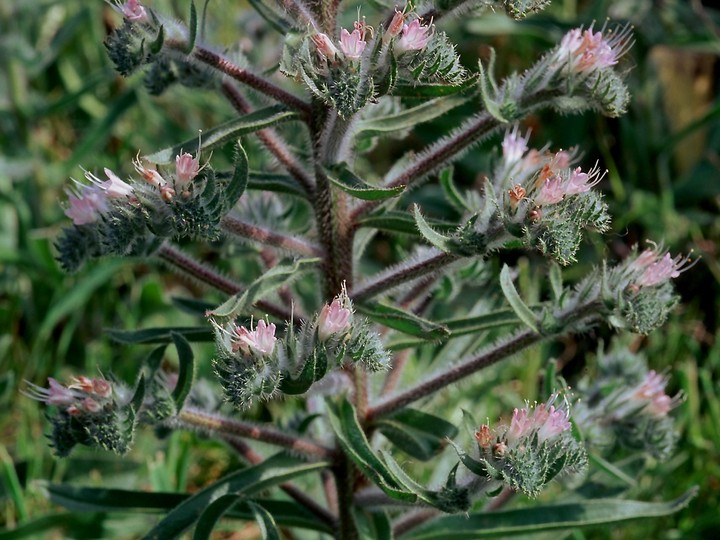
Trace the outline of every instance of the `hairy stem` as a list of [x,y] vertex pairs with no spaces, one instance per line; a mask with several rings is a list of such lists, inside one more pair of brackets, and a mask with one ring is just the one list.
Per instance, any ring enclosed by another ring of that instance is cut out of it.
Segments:
[[[438,374],[397,395],[386,398],[375,405],[368,408],[366,416],[367,421],[387,415],[409,404],[432,394],[443,388],[504,359],[528,347],[544,340],[565,333],[560,331],[550,335],[541,334],[529,329],[518,333],[477,356],[453,366]],[[600,307],[599,302],[591,301],[572,310],[562,315],[558,320],[561,326],[585,319],[592,320],[597,318]]]
[[367,299],[380,293],[437,270],[460,259],[457,255],[445,253],[438,254],[409,266],[404,266],[379,277],[375,278],[371,278],[367,284],[361,286],[350,293],[351,300],[360,301]]
[[320,247],[305,241],[296,237],[292,237],[277,233],[265,228],[247,223],[235,218],[226,215],[220,222],[221,227],[227,232],[256,242],[287,250],[302,255],[312,257],[323,257],[323,252]]
[[176,421],[179,425],[216,433],[223,435],[231,435],[251,439],[286,448],[302,454],[313,459],[330,460],[335,456],[335,452],[331,449],[323,446],[308,439],[286,433],[267,426],[254,424],[209,413],[193,407],[185,407],[177,416]]
[[[311,177],[289,150],[284,140],[278,135],[276,131],[270,128],[266,128],[255,133],[258,138],[268,150],[286,169],[301,185],[311,197],[314,191],[314,181]],[[223,81],[222,86],[223,93],[234,108],[241,114],[249,114],[252,110],[251,106],[238,90],[232,82],[228,81]]]
[[333,471],[337,492],[337,496],[339,516],[339,539],[344,540],[358,540],[359,536],[352,513],[354,490],[354,477],[352,464],[343,453],[337,461]]
[[[336,516],[318,504],[302,490],[290,482],[281,483],[279,487],[293,499],[311,512],[322,521],[334,529],[338,529],[338,521]],[[224,436],[223,439],[227,441],[249,464],[256,465],[261,463],[266,459],[253,450],[248,444],[234,436]]]
[[248,86],[269,97],[284,104],[293,109],[303,113],[306,117],[310,115],[311,110],[310,105],[306,102],[264,78],[254,74],[238,66],[223,56],[203,47],[196,46],[192,54],[199,61],[218,70],[237,81]]
[[407,532],[421,525],[427,521],[439,515],[440,511],[430,508],[425,509],[420,509],[404,515],[397,519],[393,524],[393,537],[398,537]]
[[[203,263],[196,260],[172,245],[165,243],[159,249],[156,254],[160,259],[174,268],[206,285],[214,288],[229,295],[241,293],[245,288]],[[290,312],[267,301],[260,300],[255,303],[258,308],[279,319],[288,321],[292,319]]]

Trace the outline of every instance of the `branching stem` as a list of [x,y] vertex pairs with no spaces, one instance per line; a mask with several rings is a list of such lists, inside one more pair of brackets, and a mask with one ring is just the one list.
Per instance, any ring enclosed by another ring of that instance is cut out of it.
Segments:
[[320,247],[305,241],[299,238],[287,236],[256,225],[244,222],[236,218],[225,216],[220,223],[221,227],[227,232],[243,238],[296,253],[302,255],[312,257],[323,257],[323,251]]
[[193,407],[185,407],[178,415],[176,420],[179,425],[216,433],[223,435],[231,435],[251,439],[286,448],[304,455],[312,459],[331,460],[335,457],[335,452],[331,449],[305,438],[289,434],[269,426],[254,424],[213,414]]

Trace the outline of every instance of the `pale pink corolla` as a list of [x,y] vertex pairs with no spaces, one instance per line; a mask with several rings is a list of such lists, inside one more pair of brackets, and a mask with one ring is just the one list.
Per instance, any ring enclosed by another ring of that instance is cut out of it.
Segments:
[[109,381],[101,378],[94,378],[92,381],[92,393],[96,395],[101,398],[105,399],[109,398],[112,394],[112,386]]
[[322,56],[333,62],[338,54],[338,50],[327,35],[323,33],[319,33],[312,36],[311,35],[311,39],[315,45],[318,51]]
[[525,136],[520,135],[518,126],[516,123],[512,129],[507,131],[501,144],[503,153],[503,160],[507,163],[514,163],[520,160],[528,149],[528,143],[530,135],[530,129],[526,132]]
[[519,409],[515,408],[513,414],[510,426],[505,436],[509,444],[513,445],[516,443],[522,438],[528,435],[533,430],[533,422],[530,416],[529,416],[527,408]]
[[197,156],[193,157],[190,153],[185,152],[176,156],[176,172],[175,187],[182,188],[189,184],[198,174],[200,170],[199,158]]
[[657,418],[662,418],[671,410],[677,401],[665,394],[665,388],[668,381],[667,377],[659,374],[652,369],[647,374],[642,382],[637,386],[629,391],[628,399],[632,401],[646,406],[641,410]]
[[81,404],[81,408],[86,412],[95,413],[101,411],[101,405],[97,401],[90,397],[87,397],[82,400]]
[[274,323],[266,324],[265,320],[260,320],[254,330],[248,330],[244,327],[236,327],[233,343],[233,352],[240,350],[246,354],[252,352],[264,357],[272,354],[276,342],[275,333],[276,327]]
[[650,287],[659,285],[671,279],[677,278],[680,274],[694,265],[694,262],[690,263],[690,257],[678,255],[674,258],[667,252],[661,255],[659,247],[655,246],[655,249],[647,249],[634,260],[630,265],[630,269],[634,271],[636,275],[633,284],[636,287]]
[[565,409],[556,409],[553,405],[547,406],[543,404],[537,407],[533,418],[533,422],[537,430],[538,442],[541,444],[546,441],[556,437],[565,431],[570,429],[571,425],[569,421],[569,412]]
[[563,179],[560,175],[556,175],[547,179],[546,179],[535,199],[535,203],[539,206],[555,204],[563,200],[566,193]]
[[350,325],[350,319],[352,314],[351,310],[343,306],[343,302],[340,298],[336,298],[329,304],[325,304],[321,310],[318,321],[318,336],[321,341],[325,341],[335,334],[338,334],[348,329]]
[[138,0],[129,0],[121,6],[121,11],[124,17],[133,22],[144,22],[148,20],[147,14],[145,9]]
[[53,378],[48,378],[48,388],[44,388],[31,383],[27,383],[30,389],[27,393],[23,391],[24,395],[36,400],[43,402],[48,405],[72,405],[81,395],[71,389],[66,387]]
[[84,186],[76,193],[67,190],[68,200],[68,206],[65,210],[65,215],[72,220],[75,225],[83,225],[95,222],[101,214],[107,211],[108,207],[107,198],[105,192],[97,186]]
[[356,60],[360,58],[367,44],[363,37],[363,33],[357,28],[351,33],[344,29],[341,30],[340,48],[347,59]]
[[570,174],[565,185],[565,191],[566,195],[574,195],[587,192],[589,191],[601,181],[604,176],[597,167],[594,168],[588,173],[583,172],[579,166],[570,173]]
[[411,51],[416,51],[424,49],[432,38],[434,32],[432,24],[425,26],[421,25],[420,19],[415,19],[409,24],[403,26],[402,34],[395,44],[394,50],[398,55]]
[[383,39],[387,40],[391,39],[399,35],[403,29],[405,25],[405,14],[402,12],[396,9],[395,13],[385,34]]
[[588,73],[607,68],[617,64],[618,60],[629,48],[631,43],[629,26],[615,32],[611,30],[594,32],[592,27],[584,31],[578,28],[569,31],[562,39],[557,52],[557,57],[560,62],[567,63],[569,70],[578,73]]

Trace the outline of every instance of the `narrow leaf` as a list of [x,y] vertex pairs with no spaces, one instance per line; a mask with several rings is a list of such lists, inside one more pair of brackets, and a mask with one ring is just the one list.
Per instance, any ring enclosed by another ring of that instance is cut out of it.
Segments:
[[433,322],[418,316],[413,313],[396,307],[381,303],[359,303],[354,306],[357,311],[365,315],[372,320],[393,329],[422,339],[428,341],[440,340],[446,338],[450,333],[448,329],[442,325]]
[[448,167],[442,171],[439,175],[440,184],[446,197],[453,207],[459,212],[472,211],[467,202],[457,189],[453,180],[453,167]]
[[139,330],[133,330],[129,331],[125,330],[109,329],[104,330],[105,334],[115,341],[122,344],[143,344],[170,343],[172,340],[171,334],[174,333],[181,335],[187,340],[191,342],[208,342],[213,341],[214,337],[211,329],[205,325],[200,327],[172,327],[150,328]]
[[400,186],[392,188],[385,188],[371,185],[366,183],[347,168],[346,164],[340,164],[327,171],[328,179],[335,185],[347,193],[359,199],[373,201],[382,200],[398,196],[404,191],[406,186]]
[[244,192],[248,184],[249,170],[247,155],[240,141],[237,141],[236,148],[234,172],[229,184],[225,189],[225,194],[226,206],[228,209],[233,208]]
[[250,171],[249,175],[247,188],[252,189],[282,193],[307,198],[307,193],[291,176],[273,173]]
[[[227,122],[207,131],[203,131],[202,148],[204,152],[224,144],[229,140],[236,139],[242,135],[260,130],[280,123],[294,120],[299,118],[299,113],[287,110],[283,105],[273,105]],[[199,139],[193,138],[182,143],[144,157],[149,162],[161,165],[167,165],[173,163],[176,157],[182,151],[193,154],[198,151]]]
[[458,430],[454,425],[436,416],[414,409],[406,408],[387,418],[382,419],[376,422],[379,431],[396,446],[411,456],[422,461],[427,461],[443,450],[447,445],[447,439],[456,437]]
[[276,289],[299,277],[303,273],[314,267],[321,261],[317,258],[298,259],[291,265],[279,264],[254,281],[244,292],[233,296],[209,314],[219,317],[234,317],[248,309],[257,301]]
[[450,252],[452,247],[452,242],[451,238],[443,235],[433,229],[427,222],[421,214],[418,206],[415,204],[413,211],[417,228],[420,233],[430,244],[444,252]]
[[285,36],[291,31],[293,27],[291,23],[283,17],[274,9],[261,0],[249,0],[250,4],[256,11],[268,24],[282,35]]
[[[399,211],[390,211],[379,214],[364,216],[358,223],[360,227],[373,228],[401,234],[407,234],[415,236],[419,236],[418,228],[414,219],[410,214]],[[442,231],[452,231],[456,229],[458,225],[448,222],[427,219],[426,222],[430,224],[435,230]]]
[[189,33],[187,44],[184,51],[188,54],[192,52],[195,46],[198,28],[198,20],[197,11],[195,6],[194,1],[191,0],[190,11],[190,19],[188,27]]
[[492,94],[494,90],[497,86],[493,79],[494,75],[490,70],[486,72],[481,62],[479,62],[479,85],[482,99],[486,109],[489,114],[502,123],[507,123],[509,120],[502,115],[501,110]]
[[510,270],[507,265],[503,265],[500,276],[500,284],[503,292],[508,302],[518,317],[522,321],[535,332],[539,332],[537,325],[537,318],[531,309],[524,303],[514,285],[510,274]]
[[172,393],[172,397],[175,403],[177,412],[181,410],[187,397],[189,394],[194,380],[195,372],[195,368],[194,355],[188,342],[182,335],[173,332],[171,336],[177,350],[179,361],[179,370],[177,383]]
[[164,42],[164,26],[160,25],[157,36],[154,41],[150,45],[150,52],[154,55],[158,54],[161,50],[163,46]]
[[146,540],[159,540],[176,537],[193,525],[208,505],[217,498],[228,493],[234,493],[251,496],[268,488],[300,475],[327,467],[327,463],[323,462],[307,463],[284,453],[279,453],[269,458],[260,464],[231,474],[196,493],[181,503],[167,514],[152,530],[143,537]]
[[366,138],[381,135],[385,135],[411,129],[418,124],[432,120],[455,108],[469,101],[469,97],[454,95],[430,100],[415,107],[410,108],[394,114],[360,121],[357,128],[356,136]]
[[209,540],[212,532],[218,522],[230,509],[234,505],[241,499],[240,495],[232,493],[223,495],[211,502],[203,512],[197,522],[193,536],[193,540]]
[[397,85],[393,90],[392,95],[400,97],[411,98],[428,98],[452,95],[462,93],[468,90],[472,90],[475,86],[477,81],[477,76],[473,75],[459,85],[425,84]]
[[466,540],[507,535],[527,535],[544,531],[613,524],[635,519],[659,517],[672,514],[685,507],[697,493],[697,488],[693,488],[675,500],[657,503],[630,500],[612,499],[602,499],[563,503],[488,513],[471,513],[470,515],[442,517],[401,537],[408,540],[446,540],[450,538],[457,540]]
[[280,540],[281,536],[273,517],[268,511],[261,506],[252,502],[248,502],[249,505],[254,515],[261,532],[263,540]]
[[563,293],[563,289],[562,272],[559,264],[554,261],[550,262],[549,275],[548,273],[549,279],[553,296],[553,300],[558,301],[561,297]]

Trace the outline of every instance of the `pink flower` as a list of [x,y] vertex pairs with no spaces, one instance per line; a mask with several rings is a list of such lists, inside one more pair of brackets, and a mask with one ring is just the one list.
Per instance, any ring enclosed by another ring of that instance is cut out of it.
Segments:
[[403,26],[402,34],[395,44],[394,50],[399,55],[411,51],[416,51],[424,49],[432,38],[434,32],[432,24],[426,26],[422,26],[419,19],[415,19],[409,24]]
[[86,412],[95,413],[101,411],[101,405],[96,401],[90,397],[87,397],[82,400],[81,404],[82,410],[83,408]]
[[49,388],[45,388],[29,383],[30,391],[22,393],[27,396],[36,400],[41,401],[48,405],[72,405],[81,395],[71,389],[66,387],[53,378],[48,378],[48,382]]
[[503,158],[506,163],[514,163],[520,160],[528,149],[528,143],[530,135],[529,129],[524,137],[519,134],[519,129],[516,123],[511,130],[507,131],[502,143]]
[[182,153],[176,156],[176,171],[175,188],[183,188],[193,180],[198,174],[200,170],[199,157],[194,157],[188,153]]
[[102,213],[106,212],[108,208],[107,199],[105,192],[97,186],[82,186],[76,194],[67,190],[68,200],[68,206],[65,211],[65,215],[71,219],[75,225],[83,225],[95,222]]
[[399,35],[404,27],[405,17],[404,13],[396,9],[395,13],[387,30],[385,34],[384,39],[387,41]]
[[505,436],[509,444],[513,445],[532,431],[533,425],[532,419],[528,415],[528,411],[526,408],[520,409],[515,408],[513,414],[510,427]]
[[319,33],[311,36],[311,38],[317,49],[320,54],[328,60],[334,61],[338,54],[338,50],[334,45],[331,40],[325,33]]
[[657,245],[652,249],[647,249],[632,262],[629,267],[636,275],[633,284],[636,287],[650,287],[659,285],[671,279],[677,278],[680,274],[693,266],[696,261],[690,262],[690,256],[684,256],[678,255],[674,258],[667,252],[661,255],[661,249]]
[[92,393],[101,398],[105,399],[109,398],[112,394],[112,386],[109,381],[101,378],[94,378],[92,381]]
[[139,23],[147,21],[147,14],[145,9],[138,0],[129,0],[121,6],[121,11],[124,17],[133,22],[139,22]]
[[548,408],[544,403],[536,408],[533,421],[537,430],[538,442],[541,444],[548,440],[556,437],[566,430],[570,429],[571,425],[569,421],[569,411],[562,409],[557,409],[551,404]]
[[335,334],[343,332],[349,328],[350,318],[352,314],[351,310],[345,307],[341,297],[336,297],[331,304],[325,304],[321,310],[318,321],[318,336],[321,342],[325,341]]
[[580,167],[578,167],[570,173],[570,174],[565,185],[565,191],[566,195],[573,195],[588,192],[601,181],[605,173],[601,174],[597,166],[588,173],[583,173]]
[[642,382],[628,392],[627,398],[630,402],[634,402],[645,405],[642,411],[656,418],[661,418],[667,415],[670,410],[674,407],[679,400],[679,396],[672,398],[664,393],[668,381],[667,377],[663,376],[651,369],[647,374]]
[[139,155],[133,160],[133,164],[137,173],[141,175],[144,180],[151,185],[157,188],[161,196],[166,201],[170,201],[175,195],[175,191],[156,169],[147,168],[142,164]]
[[580,29],[574,29],[570,31],[563,37],[556,53],[558,62],[566,63],[569,70],[578,73],[589,73],[610,67],[618,63],[618,59],[631,47],[630,31],[629,27],[625,27],[615,33],[611,30],[605,31],[605,27],[600,32],[593,32],[592,27],[584,31]]
[[347,59],[356,60],[360,58],[367,44],[363,38],[364,36],[360,29],[356,28],[351,34],[345,29],[341,30],[340,48]]
[[546,179],[535,199],[535,203],[539,206],[559,203],[563,199],[566,193],[563,178],[559,175],[552,176],[554,177]]
[[240,350],[246,354],[251,352],[259,355],[262,357],[270,356],[273,352],[276,340],[275,335],[276,325],[272,323],[268,325],[264,320],[260,320],[254,330],[248,330],[244,327],[236,327],[232,347],[233,352]]

